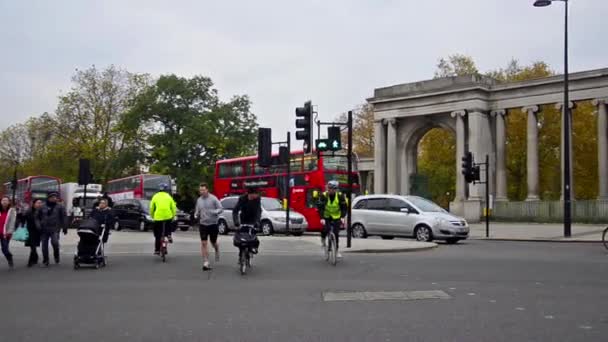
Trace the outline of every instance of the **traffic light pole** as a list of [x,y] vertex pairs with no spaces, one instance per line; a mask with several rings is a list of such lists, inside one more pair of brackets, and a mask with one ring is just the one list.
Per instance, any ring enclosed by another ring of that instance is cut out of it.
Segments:
[[485,162],[485,174],[486,196],[486,211],[485,215],[486,225],[486,238],[489,238],[490,216],[490,206],[489,185],[489,155],[486,155]]
[[352,169],[352,155],[353,151],[352,142],[352,118],[353,114],[351,110],[348,113],[348,120],[347,124],[348,128],[348,136],[347,141],[348,145],[347,149],[348,177],[349,196],[347,206],[347,248],[351,248],[352,232],[352,205],[351,207],[352,199],[353,188]]
[[291,139],[290,132],[287,132],[287,148],[289,153],[288,155],[289,157],[287,161],[287,168],[286,197],[287,201],[286,216],[286,231],[289,232],[290,228],[290,213],[291,191]]

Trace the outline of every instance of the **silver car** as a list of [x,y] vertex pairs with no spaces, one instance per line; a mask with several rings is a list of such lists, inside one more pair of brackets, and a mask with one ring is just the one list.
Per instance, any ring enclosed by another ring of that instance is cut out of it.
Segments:
[[467,239],[469,235],[469,227],[467,222],[462,218],[453,215],[434,203],[421,197],[413,196],[385,195],[367,195],[358,197],[353,201],[352,218],[352,231],[353,237],[362,238],[372,235],[378,235],[385,239],[391,239],[397,236],[414,238],[419,241],[444,240],[448,243],[455,243],[460,240]]
[[[286,224],[286,213],[282,206],[281,202],[277,198],[261,197],[262,210],[260,231],[265,235],[272,235],[275,233],[289,233],[297,236],[303,234],[307,228],[307,221],[303,215],[292,210],[290,212],[290,222],[289,231],[287,231]],[[226,234],[230,231],[236,230],[232,216],[232,212],[238,201],[238,196],[232,196],[221,199],[220,201],[224,210],[220,217],[218,224],[220,234]]]

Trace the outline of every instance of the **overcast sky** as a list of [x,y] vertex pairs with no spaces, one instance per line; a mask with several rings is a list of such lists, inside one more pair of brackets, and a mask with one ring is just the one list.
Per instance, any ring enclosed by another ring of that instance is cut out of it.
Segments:
[[[294,108],[310,98],[323,119],[329,119],[362,103],[373,94],[373,88],[432,78],[439,57],[460,53],[473,56],[482,71],[504,66],[512,56],[526,64],[536,60],[545,60],[556,70],[563,69],[563,3],[556,3],[547,8],[534,8],[531,0],[470,0],[450,1],[372,0],[366,1],[346,0],[292,1],[288,0],[222,1],[86,1],[76,0],[32,1],[0,0],[0,129],[46,111],[52,112],[56,108],[58,95],[70,88],[70,78],[76,68],[83,69],[95,64],[99,69],[113,64],[133,72],[150,73],[155,76],[170,73],[186,76],[200,74],[212,77],[224,100],[235,94],[249,94],[261,126],[273,127],[274,138],[283,138],[286,131],[294,129]],[[571,0],[571,71],[608,67],[608,24],[608,0]]]

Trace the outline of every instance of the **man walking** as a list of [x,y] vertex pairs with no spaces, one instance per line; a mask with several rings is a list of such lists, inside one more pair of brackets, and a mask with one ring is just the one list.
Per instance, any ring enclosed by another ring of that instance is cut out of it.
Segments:
[[41,239],[43,259],[43,265],[48,268],[49,264],[49,239],[53,249],[54,260],[57,265],[60,261],[60,257],[59,234],[62,229],[65,236],[67,233],[67,216],[65,208],[60,204],[58,202],[59,196],[57,192],[50,192],[47,196],[47,202],[42,209],[42,224]]
[[201,249],[203,260],[203,270],[206,271],[211,269],[208,259],[209,255],[208,240],[210,240],[215,250],[215,261],[219,262],[219,246],[217,240],[219,231],[218,226],[219,215],[224,211],[221,204],[217,197],[209,193],[208,185],[205,183],[201,183],[199,187],[199,192],[200,196],[197,200],[195,208],[195,217],[199,224],[199,230],[201,242]]

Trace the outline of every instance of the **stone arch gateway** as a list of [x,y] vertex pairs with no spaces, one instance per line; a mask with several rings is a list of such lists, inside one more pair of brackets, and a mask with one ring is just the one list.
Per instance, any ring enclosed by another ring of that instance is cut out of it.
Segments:
[[[474,75],[436,79],[375,89],[373,97],[367,100],[374,107],[375,133],[374,174],[374,193],[409,194],[409,177],[416,169],[416,150],[418,141],[430,128],[441,127],[454,133],[456,141],[456,196],[450,209],[472,221],[479,220],[483,204],[484,186],[465,183],[461,170],[461,157],[468,151],[472,152],[476,161],[482,161],[487,153],[490,157],[490,194],[498,201],[507,201],[507,180],[505,154],[506,130],[505,119],[510,109],[521,109],[527,116],[527,201],[537,201],[539,196],[538,133],[537,121],[540,105],[553,104],[562,108],[563,79],[561,75],[533,80],[509,83],[500,83],[489,77]],[[570,74],[570,109],[577,101],[592,100],[597,107],[598,141],[598,200],[608,201],[608,68]]]

